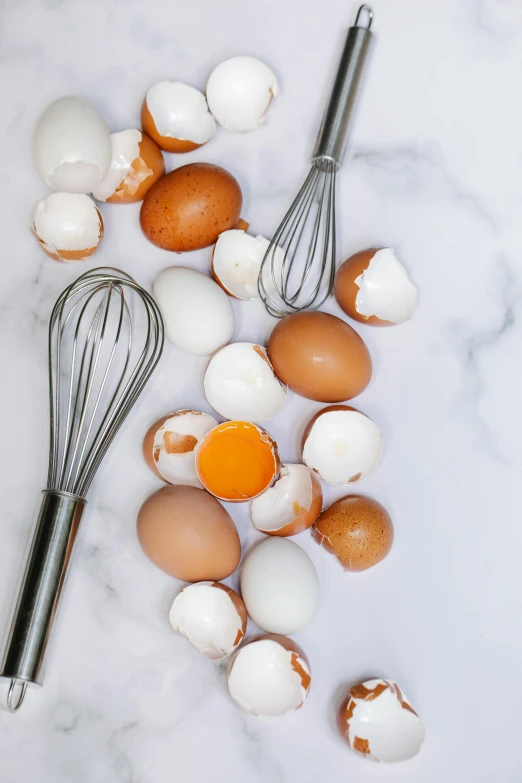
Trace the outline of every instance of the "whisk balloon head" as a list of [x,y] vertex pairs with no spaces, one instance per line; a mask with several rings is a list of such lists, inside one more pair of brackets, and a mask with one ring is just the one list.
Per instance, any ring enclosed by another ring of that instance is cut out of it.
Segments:
[[48,489],[67,492],[84,498],[95,473],[112,440],[153,371],[161,355],[164,339],[162,316],[153,298],[127,274],[112,268],[97,268],[83,275],[64,291],[57,301],[51,316],[49,330],[50,427],[50,449]]
[[317,158],[296,197],[274,234],[263,259],[258,280],[258,290],[267,310],[271,315],[281,318],[288,314],[308,309],[318,309],[330,295],[334,284],[336,255],[335,194],[337,163],[332,159]]

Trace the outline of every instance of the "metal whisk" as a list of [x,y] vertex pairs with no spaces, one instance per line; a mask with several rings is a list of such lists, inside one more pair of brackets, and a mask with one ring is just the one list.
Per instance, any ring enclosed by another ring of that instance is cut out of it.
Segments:
[[[354,25],[349,30],[337,74],[313,155],[311,169],[303,185],[273,236],[263,260],[258,279],[258,290],[268,312],[275,317],[282,317],[290,313],[308,309],[318,309],[331,293],[334,284],[336,257],[336,233],[335,200],[336,174],[341,164],[348,128],[372,34],[370,30],[374,14],[366,4],[359,8]],[[360,20],[366,16],[366,25]]]
[[51,316],[49,330],[50,440],[48,478],[5,651],[0,666],[0,675],[11,679],[7,700],[8,709],[15,712],[21,705],[29,683],[41,685],[43,660],[80,521],[86,502],[86,495],[96,472],[115,435],[156,367],[163,349],[164,333],[161,314],[153,298],[128,275],[116,269],[98,268],[84,274],[63,292],[56,303]]

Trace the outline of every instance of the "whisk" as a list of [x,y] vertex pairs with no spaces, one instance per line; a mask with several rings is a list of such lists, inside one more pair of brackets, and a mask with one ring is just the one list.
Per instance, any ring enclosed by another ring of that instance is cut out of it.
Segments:
[[127,274],[113,268],[97,268],[81,276],[59,296],[52,312],[49,329],[50,439],[48,479],[0,669],[0,675],[11,679],[7,697],[7,707],[14,712],[21,706],[29,683],[41,685],[44,656],[89,488],[99,466],[118,430],[156,367],[163,349],[164,332],[161,314],[152,297]]
[[[335,204],[336,175],[342,160],[348,128],[372,34],[370,30],[374,16],[369,6],[362,4],[357,13],[354,25],[349,30],[337,74],[313,155],[311,169],[296,197],[273,236],[262,262],[258,280],[258,290],[268,312],[275,317],[282,317],[290,313],[308,309],[318,309],[331,293],[334,284],[336,257],[336,227]],[[367,24],[361,23],[364,16]]]

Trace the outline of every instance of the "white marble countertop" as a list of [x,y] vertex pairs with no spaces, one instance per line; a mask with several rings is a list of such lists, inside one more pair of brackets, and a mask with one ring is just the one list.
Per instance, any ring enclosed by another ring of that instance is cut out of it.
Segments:
[[[165,613],[179,585],[155,569],[139,551],[134,522],[141,501],[160,484],[141,461],[140,442],[146,426],[172,408],[203,405],[200,376],[205,363],[168,348],[161,367],[118,437],[93,486],[43,690],[29,692],[24,708],[14,716],[0,709],[0,780],[4,783],[240,783],[287,783],[400,781],[404,783],[514,783],[520,779],[522,678],[521,575],[522,530],[517,491],[521,474],[520,364],[522,273],[522,111],[519,106],[522,59],[522,6],[515,0],[374,0],[377,43],[352,145],[338,188],[341,255],[372,245],[394,245],[421,290],[421,305],[412,323],[389,331],[360,328],[376,362],[373,382],[356,403],[381,426],[387,446],[379,469],[359,487],[385,504],[394,516],[396,535],[393,551],[381,565],[363,574],[348,574],[306,534],[298,539],[319,569],[323,596],[316,620],[297,637],[310,657],[314,677],[311,695],[299,714],[272,720],[247,716],[227,697],[225,667],[205,660],[169,628]],[[353,21],[355,2],[296,0],[166,2],[162,0],[4,0],[0,12],[2,107],[0,124],[2,267],[0,281],[1,465],[0,628],[5,627],[47,464],[46,328],[54,298],[86,265],[61,266],[44,257],[27,228],[35,203],[47,193],[31,164],[30,141],[36,118],[51,100],[74,92],[96,103],[113,131],[137,125],[144,90],[160,78],[180,78],[201,87],[214,64],[238,52],[262,56],[279,75],[282,91],[263,130],[243,137],[222,132],[199,152],[167,162],[169,167],[201,158],[227,167],[238,177],[245,194],[244,216],[258,233],[271,231],[303,175],[345,28]],[[397,679],[424,720],[427,738],[419,757],[398,767],[373,764],[353,754],[336,736],[333,713],[345,684],[371,675]],[[91,265],[119,265],[148,287],[157,270],[174,262],[208,268],[208,251],[181,258],[155,248],[140,234],[137,206],[105,206],[106,236]],[[283,411],[268,424],[286,459],[295,459],[304,422],[320,405],[292,396]],[[259,304],[236,304],[238,339],[265,340],[272,323]],[[245,506],[232,509],[245,547],[255,540]],[[327,500],[343,494],[330,488]]]

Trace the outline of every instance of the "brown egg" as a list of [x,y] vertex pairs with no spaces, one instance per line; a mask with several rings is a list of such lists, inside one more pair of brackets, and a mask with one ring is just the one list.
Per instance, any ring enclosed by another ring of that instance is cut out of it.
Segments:
[[140,213],[140,223],[145,236],[154,244],[164,249],[176,252],[182,252],[205,248],[215,243],[220,233],[233,227],[238,223],[242,202],[241,190],[237,182],[226,170],[214,165],[205,163],[196,163],[181,167],[162,178],[153,186],[144,199]]
[[355,254],[346,260],[339,269],[336,275],[334,290],[335,297],[342,310],[353,319],[360,322],[380,326],[390,326],[395,325],[391,322],[382,320],[374,315],[370,316],[365,316],[359,313],[356,308],[356,299],[359,291],[359,287],[354,281],[366,271],[371,260],[379,248],[371,248]]
[[313,538],[328,551],[336,556],[346,570],[355,572],[366,570],[383,560],[390,551],[393,541],[393,523],[387,511],[377,501],[362,496],[351,495],[340,498],[322,512],[312,531]]
[[139,148],[139,155],[132,162],[129,171],[111,196],[105,200],[109,203],[134,203],[142,200],[150,189],[165,173],[165,165],[162,153],[157,144],[147,135],[143,133]]
[[372,371],[371,357],[363,340],[348,324],[333,315],[314,311],[296,313],[283,318],[273,330],[268,343],[268,354],[277,376],[295,392],[304,397],[322,402],[339,402],[353,398],[362,392],[370,382]]
[[141,116],[141,124],[143,129],[156,143],[160,148],[166,151],[176,153],[183,153],[193,151],[203,145],[187,140],[178,139],[167,136],[162,136],[157,129],[155,122],[148,108],[146,98],[145,98],[142,105]]
[[215,581],[228,577],[236,568],[239,562],[241,550],[237,529],[228,513],[218,501],[203,490],[188,486],[180,485],[164,487],[149,497],[142,506],[138,515],[137,530],[139,541],[145,553],[155,565],[170,575],[183,581],[194,582],[210,580]]

